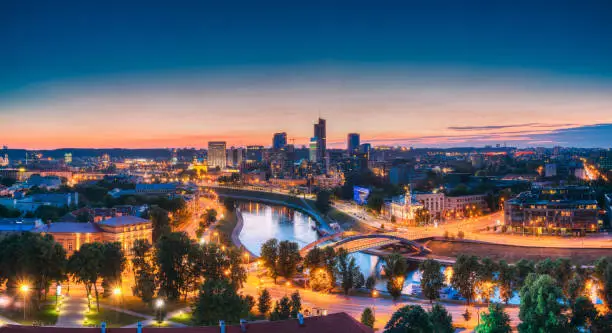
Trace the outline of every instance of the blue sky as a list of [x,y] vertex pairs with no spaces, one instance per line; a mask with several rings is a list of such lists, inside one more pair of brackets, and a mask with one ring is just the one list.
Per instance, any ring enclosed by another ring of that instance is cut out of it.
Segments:
[[[480,126],[502,126],[546,122],[558,143],[565,128],[612,123],[612,28],[611,1],[268,1],[1,1],[0,5],[0,39],[4,45],[0,57],[0,134],[0,141],[14,146],[49,147],[77,141],[98,146],[109,140],[82,141],[95,119],[126,117],[130,126],[117,129],[131,132],[129,140],[108,143],[134,146],[183,145],[204,146],[209,138],[226,139],[235,145],[269,139],[274,131],[285,130],[298,141],[307,139],[318,113],[330,118],[331,140],[341,142],[348,132],[360,131],[365,139],[416,145],[478,144],[499,141],[489,131],[471,130],[479,139],[465,138],[453,127]],[[201,128],[172,122],[172,112],[201,123]],[[516,142],[527,145],[546,133],[530,132],[530,136],[516,137]],[[441,121],[423,120],[416,107],[423,105]],[[435,133],[458,138],[452,142],[421,139]],[[587,136],[576,145],[606,145],[595,136]],[[75,120],[53,129],[55,113]],[[380,114],[385,121],[342,120],[362,117],[370,120]],[[144,113],[151,114],[154,121],[138,124]],[[447,123],[449,114],[458,115],[456,124]],[[36,128],[35,135],[23,133],[25,128]],[[496,115],[482,117],[486,107]],[[102,135],[115,135],[119,132],[103,131]],[[215,118],[221,109],[224,121]],[[167,129],[151,129],[168,123]],[[390,124],[393,119],[408,125]],[[540,110],[543,117],[531,119]],[[271,127],[271,119],[279,120]]]

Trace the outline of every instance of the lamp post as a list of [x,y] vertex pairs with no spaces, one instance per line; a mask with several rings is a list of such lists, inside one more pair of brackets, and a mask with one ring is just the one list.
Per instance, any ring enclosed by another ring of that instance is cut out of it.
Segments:
[[[120,287],[115,287],[113,290],[113,296],[115,297],[118,307],[120,307],[121,306],[120,297],[122,293],[122,291]],[[117,310],[117,321],[119,321],[119,313]]]
[[376,299],[379,293],[378,292],[375,288],[372,292],[373,304],[373,314],[375,318],[376,316]]
[[27,285],[21,285],[20,290],[22,292],[23,296],[23,300],[24,304],[23,303],[24,322],[26,319],[26,306],[27,298],[26,298],[29,291],[29,286]]
[[157,299],[155,303],[155,307],[157,311],[157,317],[158,327],[163,321],[163,313],[162,315],[163,308],[165,304],[164,300],[160,298],[161,299]]

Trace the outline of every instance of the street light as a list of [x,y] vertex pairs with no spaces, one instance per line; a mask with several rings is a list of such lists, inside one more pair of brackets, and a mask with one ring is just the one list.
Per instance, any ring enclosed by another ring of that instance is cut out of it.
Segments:
[[27,294],[29,291],[29,286],[24,284],[20,286],[20,290],[23,294],[23,298],[24,306],[23,304],[24,318],[24,322],[26,319],[26,303],[27,299],[26,298]]
[[379,294],[377,290],[375,288],[372,292],[373,302],[373,312],[374,318],[376,315],[376,298]]
[[165,304],[164,300],[160,298],[155,301],[155,306],[157,314],[157,318],[158,326],[163,322],[163,308]]
[[288,287],[289,289],[291,286],[291,282],[289,281],[287,281],[285,285],[286,289],[285,287],[285,293],[286,295],[288,291]]

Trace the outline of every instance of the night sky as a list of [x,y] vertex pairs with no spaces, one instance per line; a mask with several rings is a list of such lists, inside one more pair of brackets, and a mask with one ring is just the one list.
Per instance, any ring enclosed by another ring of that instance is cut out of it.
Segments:
[[4,0],[0,2],[0,141],[14,148],[206,146],[207,140],[227,140],[231,145],[270,144],[273,131],[287,131],[297,144],[306,143],[318,114],[328,119],[328,142],[343,147],[347,132],[360,132],[363,139],[378,144],[403,144],[415,146],[458,146],[506,143],[522,146],[555,145],[612,146],[612,1],[157,1],[36,1]]

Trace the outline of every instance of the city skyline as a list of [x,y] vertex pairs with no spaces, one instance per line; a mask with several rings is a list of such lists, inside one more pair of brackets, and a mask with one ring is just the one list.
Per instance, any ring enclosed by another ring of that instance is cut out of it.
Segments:
[[265,11],[245,2],[238,7],[189,1],[183,6],[152,6],[145,8],[126,3],[120,10],[111,5],[101,8],[75,1],[68,6],[41,6],[36,8],[10,1],[2,4],[0,34],[10,52],[0,53],[0,144],[15,148],[39,149],[66,148],[112,148],[205,147],[208,141],[227,141],[228,146],[270,145],[273,133],[284,132],[298,146],[309,145],[313,124],[319,116],[328,121],[327,147],[345,148],[347,133],[360,133],[362,141],[378,145],[402,145],[418,147],[448,147],[485,145],[611,147],[612,135],[612,48],[605,40],[612,32],[612,25],[604,14],[612,9],[607,1],[591,1],[579,5],[562,2],[553,7],[543,4],[486,5],[443,3],[449,10],[438,11],[440,4],[398,3],[388,7],[354,3],[349,10],[339,4],[313,4],[307,8],[278,4]]

